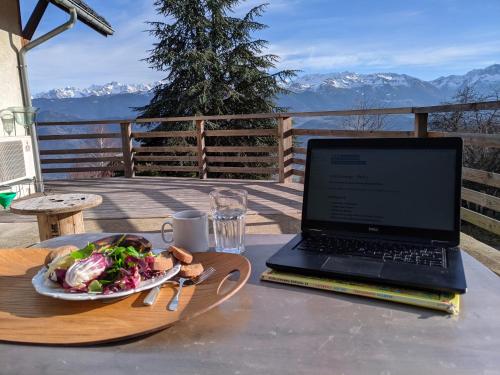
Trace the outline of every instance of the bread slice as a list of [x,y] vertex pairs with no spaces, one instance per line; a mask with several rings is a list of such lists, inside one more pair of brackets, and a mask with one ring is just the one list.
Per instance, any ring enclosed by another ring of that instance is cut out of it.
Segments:
[[171,269],[174,265],[174,260],[171,254],[167,253],[161,253],[161,254],[156,257],[155,257],[153,265],[153,270],[163,272]]
[[182,265],[179,274],[179,276],[187,278],[191,278],[199,276],[204,270],[203,265],[200,263],[191,263],[193,264],[186,265]]
[[182,248],[174,246],[170,246],[169,252],[177,259],[183,263],[187,264],[191,263],[193,259],[193,255],[188,251]]

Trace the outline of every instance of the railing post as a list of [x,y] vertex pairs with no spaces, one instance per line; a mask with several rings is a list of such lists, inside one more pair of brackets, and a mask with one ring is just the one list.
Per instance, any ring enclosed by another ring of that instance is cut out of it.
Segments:
[[124,174],[126,178],[131,178],[135,177],[135,172],[133,156],[132,130],[131,122],[120,123],[121,129],[122,151],[123,155],[124,169]]
[[292,167],[293,159],[292,148],[293,144],[292,131],[292,117],[279,117],[278,120],[278,159],[279,181],[281,183],[287,183],[292,181]]
[[428,135],[428,113],[415,113],[414,127],[415,137],[427,137]]
[[204,120],[195,120],[196,125],[197,145],[198,166],[199,170],[199,179],[206,179],[207,177],[206,149],[205,146],[205,137]]

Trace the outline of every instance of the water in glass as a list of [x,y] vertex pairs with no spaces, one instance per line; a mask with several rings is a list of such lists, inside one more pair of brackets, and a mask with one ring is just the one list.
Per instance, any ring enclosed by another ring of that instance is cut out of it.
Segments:
[[247,194],[245,190],[231,189],[218,189],[210,193],[214,233],[216,245],[216,251],[240,254],[245,250],[244,244],[245,234],[245,221]]

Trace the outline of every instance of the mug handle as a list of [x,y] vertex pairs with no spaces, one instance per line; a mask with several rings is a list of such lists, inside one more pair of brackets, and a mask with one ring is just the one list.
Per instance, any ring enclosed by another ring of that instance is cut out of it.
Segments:
[[165,243],[171,243],[174,241],[173,234],[173,232],[170,238],[171,239],[167,239],[165,235],[165,226],[170,225],[170,226],[173,230],[173,225],[172,221],[168,220],[170,221],[165,221],[162,225],[161,230],[161,234],[162,238]]

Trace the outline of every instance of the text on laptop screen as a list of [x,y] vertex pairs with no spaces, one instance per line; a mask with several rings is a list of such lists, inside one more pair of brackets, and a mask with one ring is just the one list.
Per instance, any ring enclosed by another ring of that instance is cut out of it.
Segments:
[[311,150],[308,196],[307,220],[330,222],[355,223],[402,227],[443,230],[454,230],[455,175],[456,151],[449,149],[377,149],[342,148],[336,149],[316,148]]

